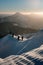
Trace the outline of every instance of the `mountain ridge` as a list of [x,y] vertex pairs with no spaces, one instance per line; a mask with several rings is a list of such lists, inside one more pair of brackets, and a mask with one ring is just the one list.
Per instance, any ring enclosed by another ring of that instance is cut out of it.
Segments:
[[[28,38],[27,39],[26,41],[18,41],[18,39],[14,38],[10,35],[8,35],[4,37],[1,39],[0,40],[0,50],[1,54],[0,52],[0,57],[4,58],[5,57],[13,54],[14,55],[19,55],[23,53],[28,52],[39,47],[39,46],[43,45],[43,31],[40,31],[36,33],[35,34]],[[6,55],[5,53],[6,51]]]
[[8,34],[16,34],[14,35],[25,34],[34,32],[38,31],[34,29],[21,27],[17,24],[15,24],[11,22],[2,22],[4,23],[0,23],[0,38]]
[[[0,19],[0,23],[3,22],[12,22],[19,25],[19,26],[24,27],[36,29],[40,29],[43,28],[43,17],[42,16],[38,16],[33,14],[29,15],[24,15],[20,13],[19,14],[18,12],[10,16],[5,17]],[[40,24],[40,22],[41,22],[41,23]]]

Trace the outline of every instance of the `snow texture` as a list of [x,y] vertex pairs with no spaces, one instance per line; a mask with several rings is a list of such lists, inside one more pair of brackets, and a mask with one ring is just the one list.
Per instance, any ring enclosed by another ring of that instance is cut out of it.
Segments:
[[[31,36],[30,35],[27,39],[27,37],[23,39],[23,42],[22,40],[18,41],[17,36],[12,37],[11,35],[8,35],[4,37],[1,39],[0,40],[0,65],[43,65],[43,30],[40,30],[40,31],[36,33]],[[27,36],[28,36],[28,35],[27,34]],[[2,60],[2,58],[3,58],[3,59]]]

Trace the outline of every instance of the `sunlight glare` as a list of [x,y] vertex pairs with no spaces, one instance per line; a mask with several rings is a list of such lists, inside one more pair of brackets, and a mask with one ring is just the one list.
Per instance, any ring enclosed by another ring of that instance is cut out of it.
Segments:
[[30,14],[39,15],[43,15],[43,12],[21,12],[21,14],[26,15],[32,15]]

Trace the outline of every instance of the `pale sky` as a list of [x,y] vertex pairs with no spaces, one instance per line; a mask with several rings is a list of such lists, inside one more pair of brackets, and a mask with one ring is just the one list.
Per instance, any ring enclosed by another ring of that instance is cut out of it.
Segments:
[[0,0],[0,13],[8,13],[8,11],[10,15],[10,13],[21,12],[43,12],[43,0]]

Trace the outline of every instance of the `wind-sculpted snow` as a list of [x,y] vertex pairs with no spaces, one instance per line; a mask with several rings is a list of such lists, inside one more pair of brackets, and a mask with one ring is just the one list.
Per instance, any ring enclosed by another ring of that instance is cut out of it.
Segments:
[[[40,47],[31,51],[26,53],[27,55],[30,54],[28,55],[36,59],[43,61],[43,46],[42,44]],[[40,53],[41,51],[42,53]]]
[[42,57],[43,53],[42,54],[38,53],[43,50],[43,45],[40,46],[40,47],[30,51],[31,52],[24,53],[20,55],[12,55],[3,59],[1,59],[0,65],[43,65],[43,55]]
[[[10,55],[19,55],[23,53],[31,51],[33,49],[37,48],[43,44],[43,31],[40,31],[36,33],[29,37],[27,40],[25,37],[23,41],[18,41],[18,39],[16,38],[14,38],[10,35],[5,36],[4,38],[0,39],[0,58],[4,58]],[[39,53],[42,53],[43,51],[41,52]]]

